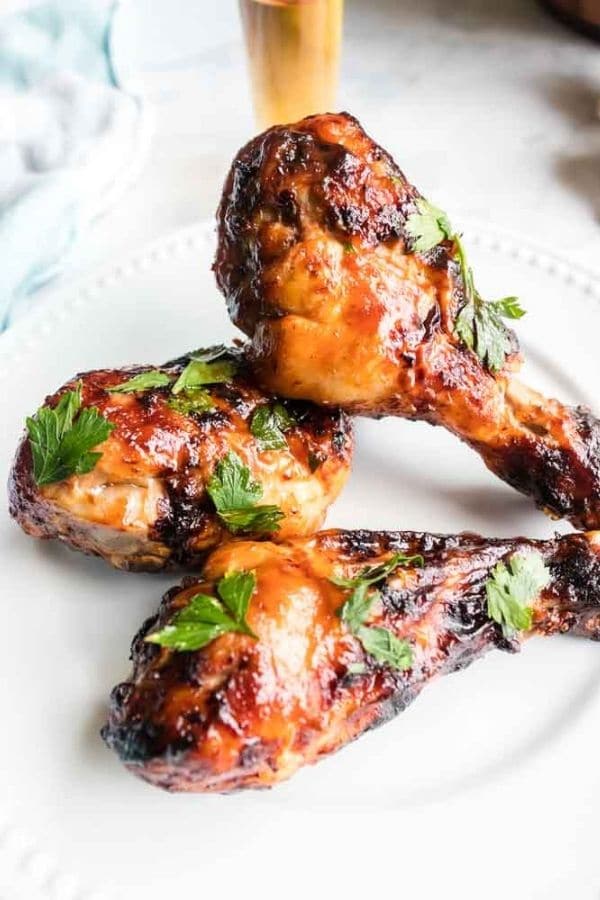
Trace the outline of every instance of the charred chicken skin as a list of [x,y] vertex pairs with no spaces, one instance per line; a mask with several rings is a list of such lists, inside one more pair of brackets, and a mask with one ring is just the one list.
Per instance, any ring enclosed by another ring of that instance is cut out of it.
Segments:
[[[220,792],[272,786],[402,711],[432,678],[463,668],[489,650],[517,651],[526,636],[571,632],[596,640],[600,639],[600,536],[596,533],[574,534],[550,541],[488,540],[475,535],[442,536],[403,532],[328,531],[277,545],[270,542],[231,542],[211,553],[201,574],[167,593],[157,616],[147,621],[132,643],[133,675],[114,689],[109,720],[103,730],[103,738],[133,773],[170,791]],[[155,643],[179,620],[192,628],[190,612],[200,594],[213,611],[225,577],[242,574],[252,585],[244,632],[226,632],[192,652]],[[535,585],[526,616],[508,628],[493,603]]]
[[[154,571],[175,566],[197,564],[210,548],[235,535],[281,539],[313,533],[321,525],[329,504],[335,499],[349,475],[353,438],[348,418],[338,411],[321,409],[304,402],[279,402],[256,387],[239,353],[232,351],[220,357],[216,374],[210,374],[210,361],[191,372],[209,379],[219,377],[222,381],[174,393],[183,372],[190,373],[190,358],[185,357],[154,370],[143,368],[89,371],[72,380],[46,401],[45,413],[79,392],[82,408],[91,412],[111,432],[97,448],[98,459],[90,470],[46,483],[36,482],[31,435],[25,435],[17,451],[9,482],[10,512],[25,532],[37,538],[58,538],[73,548],[102,557],[122,569]],[[215,504],[229,487],[238,494],[229,505],[246,506],[240,510],[222,509]],[[211,479],[220,476],[221,493],[210,494]],[[48,436],[35,434],[41,442]],[[267,509],[266,521],[259,516]],[[280,419],[273,420],[274,408]]]
[[446,216],[422,198],[391,159],[348,114],[313,116],[292,125],[274,127],[255,138],[238,153],[227,178],[218,214],[219,240],[214,271],[233,320],[251,339],[251,356],[258,379],[265,388],[291,398],[302,398],[369,416],[396,415],[444,426],[475,449],[491,470],[555,517],[565,517],[581,529],[600,527],[600,424],[586,408],[569,408],[524,386],[513,376],[522,362],[515,336],[500,322],[500,316],[518,317],[522,312],[511,297],[486,305],[477,293],[459,236],[452,231]]

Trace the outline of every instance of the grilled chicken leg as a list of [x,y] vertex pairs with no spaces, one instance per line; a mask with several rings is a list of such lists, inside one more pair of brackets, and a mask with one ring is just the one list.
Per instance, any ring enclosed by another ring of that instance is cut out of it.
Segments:
[[[527,635],[569,631],[600,640],[600,534],[574,534],[550,541],[487,540],[475,535],[441,536],[403,532],[328,531],[282,544],[233,541],[211,553],[200,576],[188,579],[165,595],[159,614],[146,622],[132,644],[133,672],[129,680],[113,689],[110,717],[102,735],[131,771],[152,783],[172,791],[225,791],[274,785],[403,710],[432,678],[464,667],[492,648],[516,652]],[[251,578],[255,586],[247,608],[245,632],[226,632],[193,652],[156,645],[186,610],[181,640],[188,640],[199,593],[212,611],[222,590],[223,575]],[[511,603],[509,596],[533,587],[526,617],[510,632],[492,602]]]
[[[197,365],[187,357],[153,370],[141,368],[92,371],[79,376],[47,400],[41,416],[67,396],[79,395],[83,410],[95,409],[98,422],[113,429],[96,449],[100,456],[91,469],[66,475],[59,469],[57,479],[44,484],[48,467],[57,461],[48,449],[49,461],[36,484],[31,436],[25,435],[17,452],[9,483],[10,511],[28,535],[60,539],[75,549],[101,556],[118,568],[156,571],[168,567],[197,564],[205,552],[233,533],[281,538],[310,534],[320,527],[329,504],[337,497],[349,474],[352,450],[351,426],[345,414],[300,402],[282,404],[256,387],[238,352],[221,352],[219,359]],[[188,385],[198,378],[206,385],[176,392],[177,381],[185,371]],[[221,472],[222,492],[210,495],[211,480]],[[51,444],[46,423],[44,433],[35,439]],[[227,507],[227,489],[234,497]],[[218,509],[215,497],[226,504]],[[266,522],[260,515],[268,510]]]
[[[219,242],[215,265],[217,281],[226,298],[232,320],[251,338],[251,356],[257,377],[264,387],[287,397],[307,399],[367,416],[396,415],[444,426],[474,448],[491,470],[554,516],[568,518],[577,528],[600,528],[600,424],[586,408],[569,408],[524,386],[513,377],[521,362],[516,339],[477,294],[461,243],[442,212],[427,204],[394,163],[350,115],[313,115],[293,125],[274,127],[254,139],[238,153],[226,181],[218,214]],[[505,298],[500,315],[519,315],[512,298]]]

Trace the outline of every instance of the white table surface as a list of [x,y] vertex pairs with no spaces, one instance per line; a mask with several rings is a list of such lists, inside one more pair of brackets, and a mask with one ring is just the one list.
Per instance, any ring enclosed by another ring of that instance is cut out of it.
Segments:
[[[596,113],[600,92],[600,47],[554,23],[533,0],[418,0],[347,0],[342,81],[338,108],[352,111],[383,146],[390,149],[410,179],[428,196],[447,209],[459,226],[461,215],[474,217],[526,236],[600,272],[600,120]],[[131,0],[121,38],[134,33],[139,48],[121,55],[143,70],[139,80],[155,114],[156,132],[144,173],[119,204],[95,224],[77,249],[62,280],[67,284],[173,229],[213,215],[229,162],[239,146],[255,133],[235,0]]]

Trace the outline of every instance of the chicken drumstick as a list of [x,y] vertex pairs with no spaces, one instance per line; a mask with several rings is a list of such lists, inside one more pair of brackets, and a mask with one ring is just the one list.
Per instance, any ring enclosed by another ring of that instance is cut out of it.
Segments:
[[102,735],[131,771],[152,783],[172,791],[218,791],[271,786],[403,710],[432,678],[464,667],[492,648],[516,652],[527,635],[569,631],[600,640],[600,534],[573,534],[551,541],[487,540],[475,535],[442,536],[406,532],[328,531],[286,543],[231,542],[212,552],[201,574],[167,593],[158,615],[147,621],[132,644],[133,674],[113,690],[110,716]]
[[239,351],[213,347],[155,369],[141,368],[92,371],[73,379],[45,403],[32,420],[17,452],[9,483],[10,511],[27,534],[43,538],[58,538],[74,548],[100,556],[118,568],[155,571],[180,565],[197,565],[207,551],[231,535],[284,538],[314,533],[349,475],[352,452],[351,424],[345,414],[298,401],[284,404],[257,388]]
[[274,127],[255,138],[237,154],[226,181],[218,214],[219,240],[214,271],[233,320],[251,339],[251,359],[261,385],[284,396],[307,399],[367,416],[396,415],[444,426],[478,451],[490,469],[554,516],[568,518],[577,528],[600,528],[600,424],[586,408],[569,408],[524,386],[513,377],[521,362],[515,335],[502,323],[502,317],[517,318],[523,313],[515,297],[486,304],[477,292],[462,244],[443,212],[425,201],[393,162],[350,115],[313,115],[293,125]]

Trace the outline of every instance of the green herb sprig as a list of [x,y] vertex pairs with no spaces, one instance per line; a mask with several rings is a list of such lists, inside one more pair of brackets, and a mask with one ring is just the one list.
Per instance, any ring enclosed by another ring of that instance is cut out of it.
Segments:
[[509,638],[519,632],[528,630],[532,627],[533,613],[531,605],[550,581],[550,571],[545,565],[541,554],[533,550],[513,555],[506,563],[500,562],[494,568],[486,584],[487,613],[489,617],[502,626],[504,635]]
[[370,586],[384,579],[399,567],[412,565],[420,567],[424,566],[424,560],[422,555],[418,554],[410,555],[406,555],[401,552],[396,552],[386,561],[373,566],[366,567],[355,576],[350,578],[334,576],[330,580],[335,584],[341,587],[350,588],[354,588],[360,585]]
[[208,384],[224,383],[229,381],[235,376],[237,369],[236,363],[230,360],[224,360],[206,361],[202,359],[192,358],[181,373],[172,388],[172,394],[177,395],[185,391],[190,391]]
[[427,252],[446,240],[453,241],[462,277],[465,296],[465,301],[456,318],[455,327],[456,334],[465,345],[476,354],[482,363],[493,373],[501,369],[512,346],[510,333],[501,319],[520,319],[525,313],[517,297],[507,297],[494,301],[485,301],[475,287],[473,273],[467,261],[465,249],[460,235],[455,232],[446,213],[421,197],[416,202],[417,210],[407,218],[406,230],[411,240],[413,251],[422,253]]
[[111,393],[126,393],[141,392],[155,388],[171,386],[171,395],[167,401],[169,407],[184,415],[194,413],[199,414],[212,410],[214,406],[211,396],[204,386],[214,384],[227,382],[235,376],[239,365],[234,360],[222,358],[229,352],[224,345],[195,350],[187,356],[189,361],[177,378],[156,368],[141,373],[120,384],[106,388]]
[[[122,384],[107,389],[112,393],[127,393],[172,385],[167,401],[168,406],[183,415],[201,414],[214,408],[213,400],[204,385],[230,381],[236,374],[238,367],[237,361],[227,358],[229,350],[221,344],[210,348],[196,350],[188,355],[189,361],[177,378],[155,369],[140,373]],[[285,516],[278,506],[258,504],[264,492],[262,486],[251,478],[250,470],[235,453],[231,452],[218,462],[207,486],[207,492],[213,501],[218,516],[232,533],[270,533],[279,529],[279,521]],[[255,411],[250,428],[261,444],[262,449],[275,449],[287,446],[284,434],[295,422],[282,404],[276,403],[272,406],[262,406]]]
[[285,516],[277,505],[259,505],[258,501],[263,497],[263,487],[257,482],[252,480],[250,470],[234,452],[230,451],[223,459],[218,462],[207,486],[207,490],[215,506],[218,515],[229,530],[234,534],[247,532],[270,533],[278,530],[280,520]]
[[193,596],[187,606],[176,613],[171,622],[158,631],[145,636],[146,641],[179,651],[194,651],[200,649],[222,635],[231,632],[241,633],[257,638],[247,623],[247,614],[251,598],[256,588],[256,578],[253,572],[239,571],[230,573],[220,579],[216,588],[218,599],[202,593]]
[[[385,562],[365,568],[357,575],[351,578],[334,576],[330,580],[337,586],[352,590],[350,595],[337,612],[350,632],[359,639],[365,651],[377,661],[396,669],[403,670],[410,668],[413,662],[413,651],[407,640],[397,638],[388,628],[366,625],[373,603],[380,597],[379,591],[369,590],[375,584],[385,579],[398,567],[412,565],[421,567],[424,563],[423,557],[419,555],[406,556],[402,553],[396,553]],[[365,668],[359,663],[353,663],[349,669],[352,674],[360,674]]]
[[172,396],[167,400],[167,404],[170,408],[183,415],[200,414],[211,411],[215,407],[210,393],[205,388],[196,388],[187,390],[177,396]]
[[106,420],[96,407],[82,408],[82,385],[80,381],[74,391],[65,391],[54,408],[43,406],[39,408],[34,416],[26,418],[26,423],[33,460],[33,476],[37,485],[44,485],[61,481],[74,474],[80,475],[92,471],[102,454],[93,450],[108,438],[115,426]]
[[250,426],[251,433],[256,437],[262,450],[281,449],[287,447],[287,441],[284,434],[295,424],[295,419],[280,402],[272,405],[262,405],[254,412]]
[[165,387],[169,385],[173,382],[173,376],[156,369],[142,372],[134,376],[128,380],[117,385],[111,386],[107,389],[111,393],[128,393],[139,392],[159,387]]

